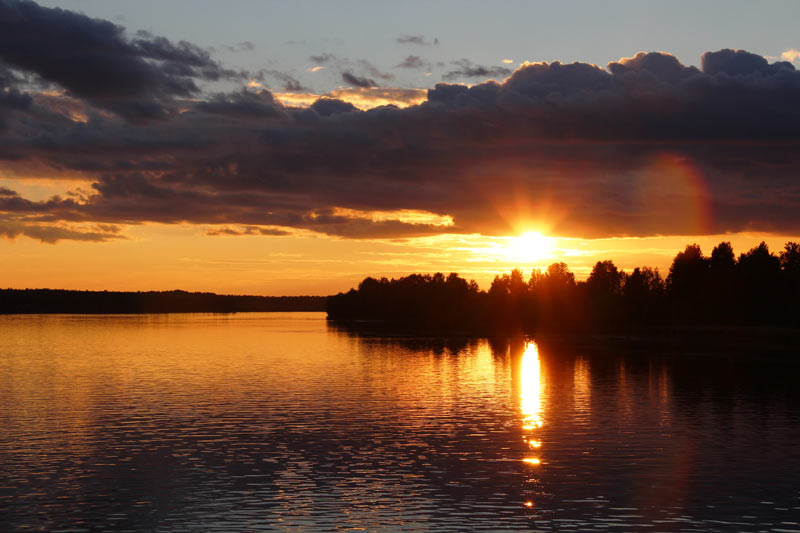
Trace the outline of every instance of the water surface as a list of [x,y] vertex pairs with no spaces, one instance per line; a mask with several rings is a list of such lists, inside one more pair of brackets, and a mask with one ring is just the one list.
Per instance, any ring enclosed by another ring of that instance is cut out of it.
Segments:
[[797,365],[749,354],[673,356],[656,346],[651,351],[522,339],[466,340],[361,338],[327,325],[322,313],[230,315],[0,316],[0,530],[143,531],[378,530],[455,530],[800,531],[800,398]]

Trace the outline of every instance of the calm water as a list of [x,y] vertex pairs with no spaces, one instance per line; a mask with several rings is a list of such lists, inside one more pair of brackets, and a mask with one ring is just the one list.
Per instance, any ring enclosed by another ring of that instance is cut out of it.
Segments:
[[800,374],[797,366],[761,358],[652,355],[511,340],[454,342],[358,338],[327,326],[323,313],[93,317],[87,316],[0,316],[0,530],[228,531],[365,529],[370,530],[455,530],[800,531]]

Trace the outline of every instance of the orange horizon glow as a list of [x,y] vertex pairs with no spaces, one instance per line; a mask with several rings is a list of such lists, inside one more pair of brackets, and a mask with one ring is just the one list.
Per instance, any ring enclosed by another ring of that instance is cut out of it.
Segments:
[[[800,241],[798,236],[748,233],[685,236],[622,237],[584,239],[540,235],[504,237],[475,234],[442,234],[423,237],[386,239],[352,239],[328,236],[305,230],[297,230],[286,236],[243,235],[237,236],[207,236],[208,226],[188,224],[144,224],[124,227],[120,238],[104,242],[61,241],[50,245],[27,237],[0,238],[0,251],[3,255],[0,288],[53,288],[83,290],[171,290],[204,291],[226,294],[285,295],[325,295],[349,290],[367,276],[396,278],[414,273],[457,272],[464,278],[476,280],[482,289],[487,289],[496,275],[520,268],[526,278],[536,269],[543,269],[555,262],[565,262],[578,280],[586,279],[596,261],[611,260],[626,273],[639,266],[657,267],[665,278],[673,258],[689,244],[698,243],[706,256],[720,241],[731,241],[737,256],[766,241],[773,253],[778,253],[787,241]],[[429,224],[448,224],[447,219],[420,214],[399,212],[391,216]],[[516,246],[529,239],[534,243],[547,243],[521,260],[515,255]],[[374,214],[366,212],[362,216],[372,218]]]

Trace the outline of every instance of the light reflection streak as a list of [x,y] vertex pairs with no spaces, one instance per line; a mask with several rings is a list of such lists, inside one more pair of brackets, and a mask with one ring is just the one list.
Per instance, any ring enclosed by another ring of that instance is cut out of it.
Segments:
[[[541,363],[537,344],[531,340],[525,348],[520,365],[520,407],[522,414],[522,429],[526,432],[535,431],[543,426],[542,407],[543,382],[541,372]],[[541,441],[527,434],[522,437],[531,449],[539,449],[542,445]],[[530,465],[536,466],[541,464],[541,459],[537,457],[523,457],[523,462]]]
[[538,347],[536,343],[532,341],[527,344],[522,358],[520,375],[521,383],[521,409],[523,416],[523,429],[533,429],[542,427],[543,423],[541,414],[542,410],[542,392],[543,386],[541,376],[541,363],[539,359]]
[[590,413],[591,403],[591,386],[589,365],[585,359],[580,358],[575,361],[573,372],[573,403],[576,414],[582,417],[588,417]]

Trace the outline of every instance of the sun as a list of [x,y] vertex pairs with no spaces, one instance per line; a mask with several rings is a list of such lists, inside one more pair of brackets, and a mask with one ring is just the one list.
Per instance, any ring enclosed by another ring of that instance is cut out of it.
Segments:
[[505,255],[511,260],[527,264],[533,263],[551,257],[554,245],[554,239],[546,236],[536,231],[530,231],[522,234],[516,237],[511,237],[507,243]]

